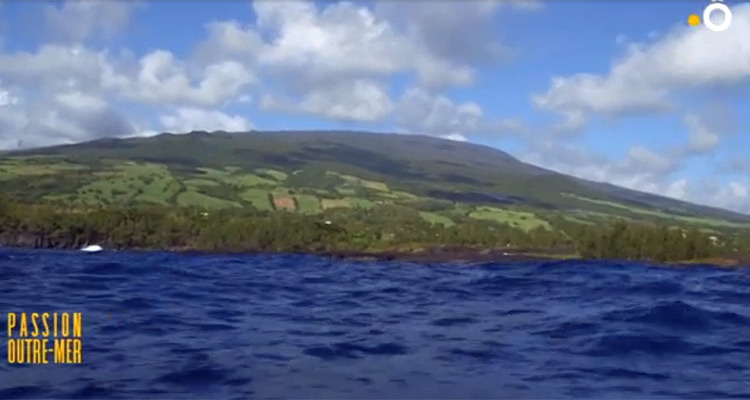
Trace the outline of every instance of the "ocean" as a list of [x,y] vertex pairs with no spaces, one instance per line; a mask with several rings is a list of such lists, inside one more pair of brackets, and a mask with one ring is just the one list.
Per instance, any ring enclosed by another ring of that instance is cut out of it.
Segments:
[[184,399],[311,398],[366,399],[572,398],[750,398],[750,269],[723,269],[707,266],[672,268],[622,262],[566,261],[507,263],[424,263],[345,261],[298,255],[237,255],[111,252],[0,250],[0,309],[7,329],[8,313],[82,313],[82,363],[12,364],[8,362],[9,339],[4,334],[3,359],[0,363],[0,398],[75,398]]

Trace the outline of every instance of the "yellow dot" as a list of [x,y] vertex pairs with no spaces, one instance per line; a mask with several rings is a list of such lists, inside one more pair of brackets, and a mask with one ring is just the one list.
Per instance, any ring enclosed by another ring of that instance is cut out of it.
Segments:
[[699,25],[701,22],[701,20],[700,16],[693,14],[688,17],[688,23],[689,25],[694,27]]

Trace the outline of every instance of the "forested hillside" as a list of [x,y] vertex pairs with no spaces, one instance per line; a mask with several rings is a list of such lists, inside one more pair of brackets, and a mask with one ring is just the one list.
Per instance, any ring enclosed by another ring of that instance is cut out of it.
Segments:
[[166,134],[148,138],[112,139],[0,155],[0,189],[10,207],[4,212],[3,243],[48,247],[74,247],[83,243],[102,242],[116,247],[272,250],[369,250],[457,245],[469,246],[560,249],[587,257],[670,259],[690,259],[740,251],[750,223],[748,216],[574,178],[523,163],[503,152],[487,147],[419,136],[377,134],[357,132],[278,132],[214,133],[197,132],[182,135]]

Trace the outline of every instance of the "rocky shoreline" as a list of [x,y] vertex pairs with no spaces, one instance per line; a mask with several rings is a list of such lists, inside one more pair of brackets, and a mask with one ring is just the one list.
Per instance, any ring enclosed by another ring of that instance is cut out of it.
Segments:
[[[574,254],[568,249],[545,249],[515,248],[487,249],[459,246],[443,246],[410,250],[348,251],[344,250],[334,251],[307,251],[283,252],[287,254],[309,255],[337,260],[377,261],[398,261],[418,263],[462,262],[468,263],[504,262],[548,261],[584,259]],[[750,255],[730,255],[722,257],[717,257],[706,259],[666,262],[658,264],[676,266],[714,265],[720,267],[735,268],[750,267]],[[188,248],[137,248],[107,249],[105,246],[104,251],[165,251],[186,254],[209,254],[213,253],[236,254],[275,254],[275,252],[244,250],[211,250]],[[19,249],[78,250],[78,248],[39,246],[32,243],[7,243],[0,243],[0,247]]]
[[569,253],[561,252],[554,252],[547,250],[533,249],[480,249],[464,247],[437,247],[410,251],[400,251],[354,252],[329,252],[315,253],[315,255],[336,259],[368,260],[379,261],[433,262],[511,262],[555,260],[572,259],[577,258]]
[[[555,261],[564,260],[584,260],[576,255],[563,251],[555,251],[540,249],[481,249],[458,247],[445,247],[443,248],[430,248],[412,252],[404,251],[356,252],[331,252],[313,253],[314,255],[334,259],[376,261],[399,261],[420,263],[445,262],[467,262],[472,263],[495,262]],[[696,260],[658,263],[677,267],[682,266],[711,265],[730,268],[750,267],[750,255],[733,255],[730,256]]]
[[750,267],[750,256],[742,256],[732,257],[714,258],[702,260],[695,260],[670,263],[670,265],[681,266],[710,265],[719,266],[717,267],[735,268]]

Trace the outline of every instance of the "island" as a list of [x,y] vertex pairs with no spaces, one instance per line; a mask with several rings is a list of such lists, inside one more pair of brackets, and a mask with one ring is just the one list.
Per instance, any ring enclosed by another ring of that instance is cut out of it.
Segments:
[[498,149],[422,136],[335,132],[267,132],[163,134],[147,138],[113,139],[0,154],[0,246],[75,249],[94,244],[107,249],[232,252],[273,252],[306,253],[338,257],[440,261],[458,260],[481,261],[575,258],[645,260],[655,262],[707,262],[726,265],[744,265],[750,253],[750,216],[571,177],[521,162]]

